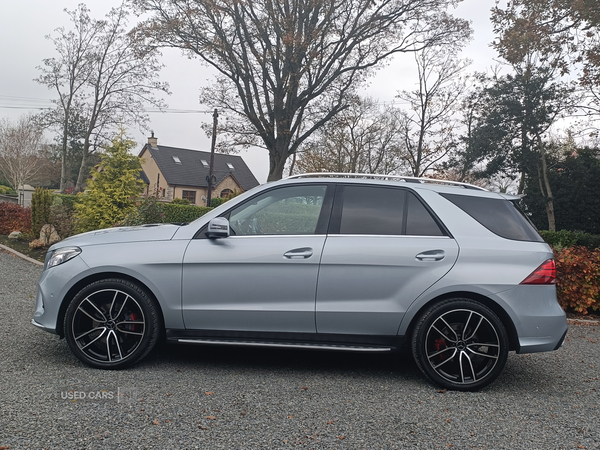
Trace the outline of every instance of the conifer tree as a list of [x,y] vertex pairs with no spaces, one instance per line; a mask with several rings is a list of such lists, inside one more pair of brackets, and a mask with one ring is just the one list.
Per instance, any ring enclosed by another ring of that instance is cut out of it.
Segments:
[[104,228],[112,227],[135,208],[136,197],[141,193],[144,184],[139,176],[141,171],[141,162],[139,158],[128,151],[136,145],[133,141],[128,139],[123,131],[113,140],[111,145],[105,148],[100,164],[91,170],[92,177],[88,182],[88,189],[83,193],[79,195],[75,205],[77,214],[77,231],[81,232]]

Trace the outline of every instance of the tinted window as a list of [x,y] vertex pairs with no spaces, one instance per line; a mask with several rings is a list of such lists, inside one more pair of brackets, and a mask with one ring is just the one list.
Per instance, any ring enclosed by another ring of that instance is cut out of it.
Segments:
[[445,235],[435,220],[426,208],[416,196],[411,193],[407,193],[408,203],[407,211],[406,232],[407,235],[427,236],[441,236]]
[[405,199],[406,192],[404,190],[362,186],[346,186],[344,190],[344,200],[341,219],[340,234],[397,235],[402,234]]
[[232,210],[229,215],[230,227],[233,235],[267,235],[300,234],[315,234],[326,191],[326,185],[306,185],[304,186],[289,186],[271,190],[257,196]]
[[535,229],[516,207],[513,203],[507,200],[450,194],[440,194],[460,208],[492,232],[500,236],[508,239],[526,241],[543,241]]

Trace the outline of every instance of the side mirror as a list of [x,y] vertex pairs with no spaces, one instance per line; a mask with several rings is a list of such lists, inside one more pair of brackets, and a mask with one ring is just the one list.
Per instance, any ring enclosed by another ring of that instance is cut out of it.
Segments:
[[218,238],[225,238],[229,237],[230,233],[229,222],[225,217],[218,217],[213,219],[208,223],[208,227],[206,232],[206,236],[211,239]]

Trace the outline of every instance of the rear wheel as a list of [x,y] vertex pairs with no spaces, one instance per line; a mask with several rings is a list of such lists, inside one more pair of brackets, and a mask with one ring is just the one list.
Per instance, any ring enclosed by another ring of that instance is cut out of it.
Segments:
[[449,299],[433,305],[420,316],[413,333],[412,346],[413,355],[418,366],[423,373],[434,382],[446,388],[464,391],[474,391],[488,385],[500,374],[507,361],[509,345],[507,333],[502,323],[493,311],[481,303],[468,299]]
[[160,333],[160,318],[155,301],[139,286],[132,282],[120,279],[108,279],[94,282],[84,288],[73,298],[66,311],[64,327],[66,340],[73,353],[82,361],[91,366],[104,369],[120,369],[130,366],[147,355],[156,344]]

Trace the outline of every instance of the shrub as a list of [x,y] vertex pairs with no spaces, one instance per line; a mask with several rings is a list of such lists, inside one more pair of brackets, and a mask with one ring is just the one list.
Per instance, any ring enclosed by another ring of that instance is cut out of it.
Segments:
[[31,235],[31,208],[24,208],[20,205],[6,202],[2,202],[0,205],[0,234],[7,235],[14,231],[20,231],[27,235]]
[[106,147],[97,171],[92,169],[92,177],[88,182],[88,189],[82,194],[78,194],[75,206],[77,213],[77,231],[81,232],[104,228],[112,227],[136,208],[135,201],[143,186],[143,182],[139,176],[142,170],[140,160],[137,156],[131,154],[130,150],[136,145],[133,141],[126,139],[122,131],[112,142],[110,146]]
[[0,186],[0,194],[15,194],[15,190],[7,186],[1,185]]
[[185,205],[189,205],[190,203],[189,199],[174,198],[171,203],[174,204]]
[[564,309],[573,309],[584,314],[588,313],[589,309],[596,310],[600,309],[600,249],[593,250],[580,246],[576,246],[555,251],[555,259],[557,271],[557,293],[559,302]]
[[54,204],[50,210],[49,224],[53,225],[61,239],[67,238],[75,233],[75,211],[72,204]]
[[155,223],[164,223],[165,219],[164,204],[159,201],[156,197],[149,197],[140,201],[136,206],[136,208],[125,217],[120,224],[124,226],[132,226]]
[[52,198],[54,206],[64,206],[70,208],[74,210],[75,206],[74,206],[77,199],[77,195],[63,194],[53,194]]
[[222,197],[214,197],[216,198],[211,198],[210,206],[213,208],[217,207],[226,202],[230,198]]
[[581,232],[564,230],[554,232],[550,231],[540,231],[541,235],[547,243],[551,245],[556,250],[561,250],[568,247],[577,246],[582,246],[592,250],[600,247],[600,235],[595,235]]
[[32,232],[34,237],[39,237],[41,228],[50,221],[50,213],[52,202],[50,191],[42,188],[36,188],[32,196],[31,210],[32,220]]
[[188,223],[193,221],[210,211],[213,208],[190,205],[181,205],[170,203],[164,204],[164,209],[165,217],[164,222],[169,223]]

